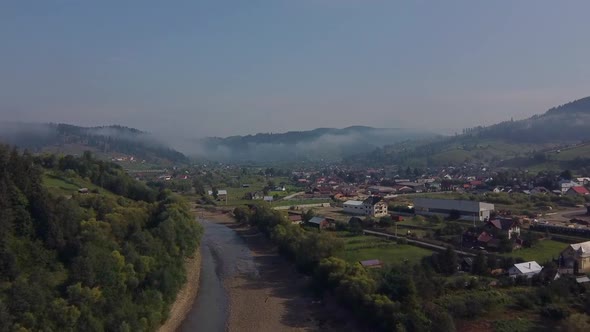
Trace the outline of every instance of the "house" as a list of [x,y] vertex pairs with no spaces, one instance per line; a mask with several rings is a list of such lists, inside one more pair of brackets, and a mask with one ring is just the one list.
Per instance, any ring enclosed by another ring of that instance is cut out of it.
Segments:
[[483,231],[477,238],[477,243],[481,246],[487,246],[490,241],[494,239],[493,235],[489,234],[490,233]]
[[559,265],[561,269],[571,270],[574,274],[583,273],[590,273],[590,241],[586,241],[581,243],[571,244],[565,249],[561,252],[559,260]]
[[90,191],[89,190],[88,188],[79,188],[78,191],[78,193],[85,194],[86,194]]
[[582,276],[584,277],[580,277],[576,278],[576,281],[578,284],[590,282],[590,278],[587,276]]
[[559,182],[559,188],[562,194],[564,194],[572,187],[579,186],[579,184],[570,180],[563,180]]
[[565,194],[569,196],[584,196],[590,194],[590,192],[586,187],[582,186],[573,186],[568,189]]
[[260,200],[264,198],[263,192],[259,191],[254,191],[256,192],[250,192],[246,194],[246,199],[251,200]]
[[415,213],[418,215],[430,216],[437,215],[444,217],[448,217],[456,213],[460,220],[474,221],[475,220],[483,221],[489,219],[491,211],[495,210],[493,204],[474,201],[461,200],[443,199],[415,198],[414,203]]
[[539,265],[535,260],[527,262],[516,264],[509,268],[508,273],[510,277],[515,278],[521,276],[523,276],[527,278],[531,278],[535,275],[539,274],[543,268],[543,267]]
[[396,192],[396,189],[392,187],[384,186],[372,186],[366,189],[372,193],[370,194],[388,194]]
[[317,216],[312,218],[308,221],[308,225],[315,227],[318,227],[321,231],[321,229],[325,229],[329,227],[329,222],[326,218]]
[[473,258],[469,257],[464,257],[460,264],[460,270],[466,272],[470,272],[472,271],[473,263]]
[[[223,201],[227,200],[227,190],[218,190],[217,193],[217,200],[219,201]],[[213,191],[211,190],[209,190],[208,193],[209,196],[213,196]]]
[[289,212],[288,214],[288,218],[291,223],[294,224],[302,224],[303,222],[302,215],[300,214]]
[[486,226],[489,230],[495,230],[506,235],[510,239],[516,236],[516,237],[520,236],[520,226],[518,222],[511,219],[502,218],[498,219],[489,220]]
[[360,261],[359,263],[365,268],[380,268],[384,265],[383,264],[380,260],[376,259],[371,259],[373,260],[368,260]]
[[375,217],[379,217],[388,215],[388,204],[384,201],[382,197],[376,196],[371,196],[363,201],[363,205],[365,206],[369,213],[368,215]]
[[274,197],[272,196],[265,196],[264,195],[263,200],[266,202],[270,203],[274,201]]
[[379,217],[384,216],[388,214],[388,208],[387,204],[382,197],[376,196],[370,196],[363,201],[352,200],[346,201],[343,205],[343,212],[356,215],[363,215],[375,217]]

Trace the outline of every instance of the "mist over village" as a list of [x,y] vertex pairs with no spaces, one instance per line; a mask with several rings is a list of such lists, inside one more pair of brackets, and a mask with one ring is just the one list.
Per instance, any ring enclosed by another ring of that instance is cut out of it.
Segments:
[[424,331],[445,332],[590,331],[590,130],[590,47],[587,41],[589,4],[581,1],[415,1],[299,0],[247,1],[9,1],[0,4],[0,332],[9,331],[240,331],[266,332],[299,331]]

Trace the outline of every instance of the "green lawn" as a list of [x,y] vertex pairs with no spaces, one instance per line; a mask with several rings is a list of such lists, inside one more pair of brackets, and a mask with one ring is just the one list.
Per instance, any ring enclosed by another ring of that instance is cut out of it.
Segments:
[[57,193],[63,195],[71,195],[77,192],[81,188],[87,188],[90,190],[97,190],[102,194],[113,195],[110,191],[104,189],[78,177],[71,178],[67,178],[63,177],[50,173],[45,173],[43,176],[43,183],[45,187],[49,190]]
[[348,236],[344,233],[340,233],[341,237],[346,243],[343,251],[337,256],[349,262],[357,262],[363,260],[378,259],[387,264],[403,264],[405,259],[412,263],[416,263],[426,256],[430,256],[432,252],[425,249],[409,245],[401,245],[391,241],[375,237],[360,235],[362,236]]
[[514,257],[519,257],[527,261],[534,260],[541,264],[542,263],[558,257],[561,251],[562,251],[567,247],[566,243],[550,240],[542,240],[544,241],[539,241],[537,245],[531,248],[525,248],[517,250],[504,255]]
[[43,178],[43,182],[46,187],[51,188],[58,189],[62,191],[68,191],[70,192],[77,191],[80,187],[72,182],[56,177],[52,175],[46,174]]

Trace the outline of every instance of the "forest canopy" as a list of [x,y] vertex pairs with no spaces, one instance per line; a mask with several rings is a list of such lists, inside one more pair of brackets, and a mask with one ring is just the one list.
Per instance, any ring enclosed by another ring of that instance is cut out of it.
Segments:
[[[88,153],[78,158],[49,156],[37,157],[0,145],[0,323],[0,331],[28,330],[59,331],[144,331],[155,330],[167,316],[169,307],[185,280],[184,259],[193,254],[198,246],[202,230],[182,199],[165,191],[157,192],[131,178],[117,165],[96,160]],[[67,195],[54,193],[43,185],[43,173],[50,172],[72,172],[109,191],[109,194],[92,192]]]

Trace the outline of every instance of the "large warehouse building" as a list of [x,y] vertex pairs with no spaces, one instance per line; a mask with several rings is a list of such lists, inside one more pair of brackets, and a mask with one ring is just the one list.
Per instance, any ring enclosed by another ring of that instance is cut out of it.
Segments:
[[471,221],[476,220],[482,221],[489,220],[490,214],[494,209],[494,205],[492,204],[474,201],[460,200],[442,199],[414,198],[414,207],[416,215],[422,215],[427,216],[434,215],[438,215],[442,217],[449,217],[455,210],[459,215],[459,219]]

